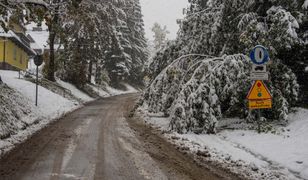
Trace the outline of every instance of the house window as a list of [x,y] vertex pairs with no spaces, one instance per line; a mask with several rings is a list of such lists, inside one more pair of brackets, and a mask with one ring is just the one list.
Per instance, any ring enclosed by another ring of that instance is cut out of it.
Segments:
[[17,50],[14,46],[13,53],[13,58],[16,62],[17,58]]

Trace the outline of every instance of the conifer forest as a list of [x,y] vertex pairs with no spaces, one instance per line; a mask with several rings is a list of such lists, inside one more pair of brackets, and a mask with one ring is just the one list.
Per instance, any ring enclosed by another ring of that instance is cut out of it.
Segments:
[[43,180],[47,179],[98,180],[200,180],[237,179],[258,180],[308,180],[308,0],[24,0],[0,0],[0,180]]

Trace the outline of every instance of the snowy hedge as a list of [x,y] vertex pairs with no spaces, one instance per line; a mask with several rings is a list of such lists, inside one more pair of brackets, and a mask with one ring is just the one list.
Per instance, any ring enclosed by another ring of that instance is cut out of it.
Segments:
[[[246,96],[253,82],[249,80],[249,75],[251,68],[251,64],[248,57],[241,54],[231,55],[218,58],[199,55],[190,55],[184,56],[174,61],[157,76],[145,92],[143,103],[146,104],[151,112],[164,112],[170,119],[170,128],[180,133],[197,132],[215,133],[215,128],[222,117],[237,117],[254,119],[254,114],[247,109],[247,103]],[[270,65],[271,76],[270,81],[266,83],[274,97],[274,108],[269,111],[265,111],[265,117],[268,121],[275,120],[285,121],[291,105],[297,100],[298,92],[298,86],[295,76],[289,68],[279,63],[275,63]]]

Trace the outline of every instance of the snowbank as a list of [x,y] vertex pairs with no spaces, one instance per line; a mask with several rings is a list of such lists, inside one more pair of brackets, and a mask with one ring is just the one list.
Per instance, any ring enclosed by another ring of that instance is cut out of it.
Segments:
[[3,119],[1,119],[1,136],[4,136],[0,141],[0,155],[14,147],[14,145],[25,140],[30,135],[47,125],[51,121],[60,117],[64,114],[75,109],[79,106],[79,103],[75,101],[67,99],[43,87],[39,86],[38,103],[38,107],[35,106],[35,84],[22,79],[18,79],[18,72],[12,71],[2,71],[1,69],[0,74],[2,81],[7,85],[2,85],[1,89],[4,94],[2,95],[6,97],[0,105],[8,111],[4,112],[0,112],[2,116],[7,112],[14,112],[10,114]]
[[139,91],[137,90],[133,87],[128,84],[123,84],[126,88],[126,90],[125,91],[116,89],[112,87],[108,86],[106,87],[107,91],[111,96],[123,94],[133,93],[137,93]]
[[89,85],[90,89],[91,87],[93,91],[97,93],[100,97],[109,97],[110,95],[108,92],[101,87],[94,85],[90,84],[92,85]]
[[140,92],[133,87],[128,84],[123,84],[126,88],[126,90],[125,91],[116,89],[108,85],[106,85],[103,87],[102,87],[95,85],[91,85],[93,84],[89,85],[92,89],[94,91],[101,97],[108,97],[118,95],[124,94],[135,93]]
[[[207,160],[220,163],[224,167],[236,173],[242,174],[250,179],[308,179],[308,109],[297,109],[297,112],[289,114],[289,120],[290,124],[286,127],[275,126],[276,134],[258,134],[257,132],[249,130],[224,130],[215,135],[204,135],[188,134],[168,133],[164,135],[177,146],[188,147],[193,154],[201,151],[209,153]],[[169,132],[169,119],[162,116],[162,114],[158,114],[148,113],[145,106],[145,108],[140,108],[139,111],[144,117],[145,121],[153,126],[158,128],[162,131]],[[234,121],[242,121],[239,119],[234,119]],[[178,138],[170,138],[174,136]]]
[[57,81],[58,85],[59,84],[63,87],[71,91],[72,94],[76,97],[80,99],[84,102],[86,102],[94,100],[93,98],[92,98],[88,95],[77,88],[73,85],[69,83],[63,81],[59,79]]
[[[42,114],[42,116],[44,116],[48,118],[51,118],[59,116],[59,114],[63,114],[63,113],[68,111],[75,107],[76,107],[77,103],[69,100],[59,95],[54,93],[47,89],[43,87],[39,86],[38,95],[38,109]],[[12,71],[0,71],[0,74],[4,83],[5,83],[10,87],[22,94],[30,102],[35,105],[35,84],[28,81],[22,79],[18,79],[18,72]]]

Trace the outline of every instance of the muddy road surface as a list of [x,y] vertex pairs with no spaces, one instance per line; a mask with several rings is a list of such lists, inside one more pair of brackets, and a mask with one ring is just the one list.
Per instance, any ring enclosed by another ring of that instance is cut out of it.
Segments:
[[162,180],[169,179],[180,180],[193,179],[198,180],[235,179],[227,174],[216,173],[194,163],[193,159],[186,155],[178,151],[161,137],[136,118],[128,118],[128,114],[133,107],[138,96],[135,94],[130,94],[97,100],[51,124],[17,147],[0,160],[0,180],[10,179],[15,180],[23,179],[30,180],[54,180],[65,179],[72,180],[76,179],[85,180],[97,179],[108,180],[140,180],[147,179]]

